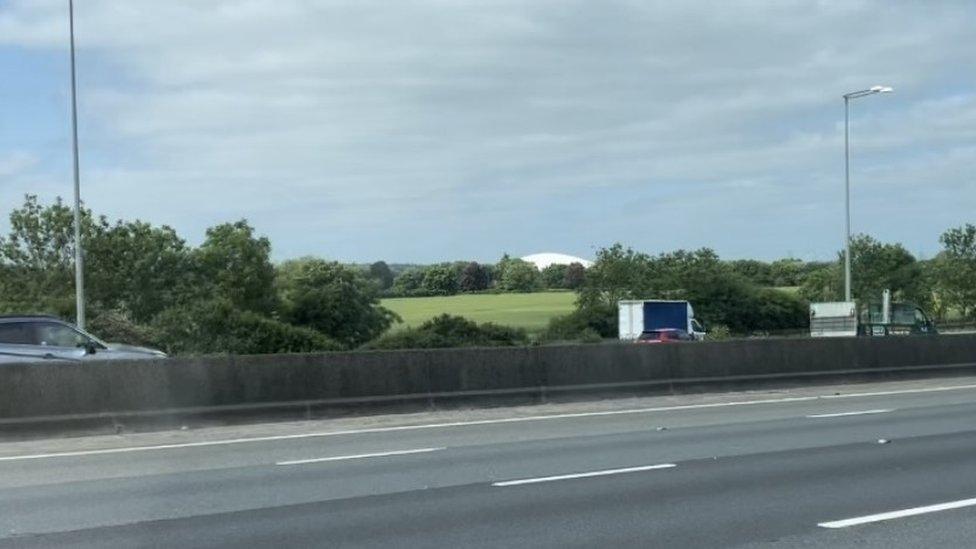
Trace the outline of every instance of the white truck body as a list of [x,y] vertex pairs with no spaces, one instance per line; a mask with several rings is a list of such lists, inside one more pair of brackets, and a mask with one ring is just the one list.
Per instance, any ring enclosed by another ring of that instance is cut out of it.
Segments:
[[858,335],[858,320],[856,303],[852,301],[848,302],[826,302],[810,304],[810,337],[852,337]]
[[671,328],[684,330],[696,340],[702,340],[705,336],[705,332],[701,325],[694,317],[694,311],[690,303],[686,301],[664,300],[620,300],[618,304],[618,339],[631,341],[635,340],[646,330],[665,328]]

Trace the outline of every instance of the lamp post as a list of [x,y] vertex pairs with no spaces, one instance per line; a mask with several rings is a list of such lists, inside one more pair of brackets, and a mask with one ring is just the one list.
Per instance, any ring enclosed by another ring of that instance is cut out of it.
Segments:
[[851,100],[876,94],[893,92],[893,88],[886,86],[874,86],[868,89],[851,92],[843,95],[845,108],[845,205],[846,221],[845,256],[845,301],[851,301],[851,254],[850,250],[851,236],[850,186],[850,104]]
[[81,211],[78,138],[75,63],[73,0],[69,0],[70,71],[71,97],[72,135],[73,167],[74,193],[74,224],[76,309],[76,323],[79,329],[85,329],[85,314],[83,253],[81,235]]

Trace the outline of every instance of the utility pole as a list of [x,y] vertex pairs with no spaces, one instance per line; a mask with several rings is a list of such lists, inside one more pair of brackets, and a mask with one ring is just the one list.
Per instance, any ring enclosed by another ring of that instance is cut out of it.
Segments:
[[887,86],[874,86],[868,89],[851,92],[843,95],[845,110],[845,136],[844,140],[845,148],[845,250],[844,258],[845,270],[845,301],[850,302],[852,298],[851,281],[851,254],[850,250],[851,238],[850,184],[850,100],[880,93],[891,93],[893,89]]
[[85,302],[84,289],[83,246],[81,232],[81,208],[77,111],[76,86],[75,51],[73,7],[73,0],[69,0],[70,67],[72,135],[74,194],[74,224],[75,268],[76,310],[76,324],[82,331],[85,327]]

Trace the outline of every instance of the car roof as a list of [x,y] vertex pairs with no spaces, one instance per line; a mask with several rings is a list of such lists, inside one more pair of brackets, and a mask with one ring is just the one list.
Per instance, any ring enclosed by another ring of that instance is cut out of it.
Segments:
[[647,333],[668,332],[680,332],[685,330],[674,328],[659,328],[657,329],[646,330],[642,333]]
[[0,315],[0,322],[7,321],[43,320],[53,320],[63,322],[63,320],[58,317],[53,315],[37,314],[22,314],[18,315],[10,314]]

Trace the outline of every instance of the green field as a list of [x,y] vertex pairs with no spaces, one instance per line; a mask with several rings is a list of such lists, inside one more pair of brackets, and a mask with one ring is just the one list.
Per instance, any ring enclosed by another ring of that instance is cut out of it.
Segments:
[[543,292],[523,294],[472,294],[449,296],[382,299],[382,305],[400,315],[404,322],[393,327],[416,326],[433,317],[445,313],[461,316],[480,323],[488,322],[525,328],[530,331],[539,331],[546,326],[550,318],[568,313],[573,310],[576,294],[572,292]]

